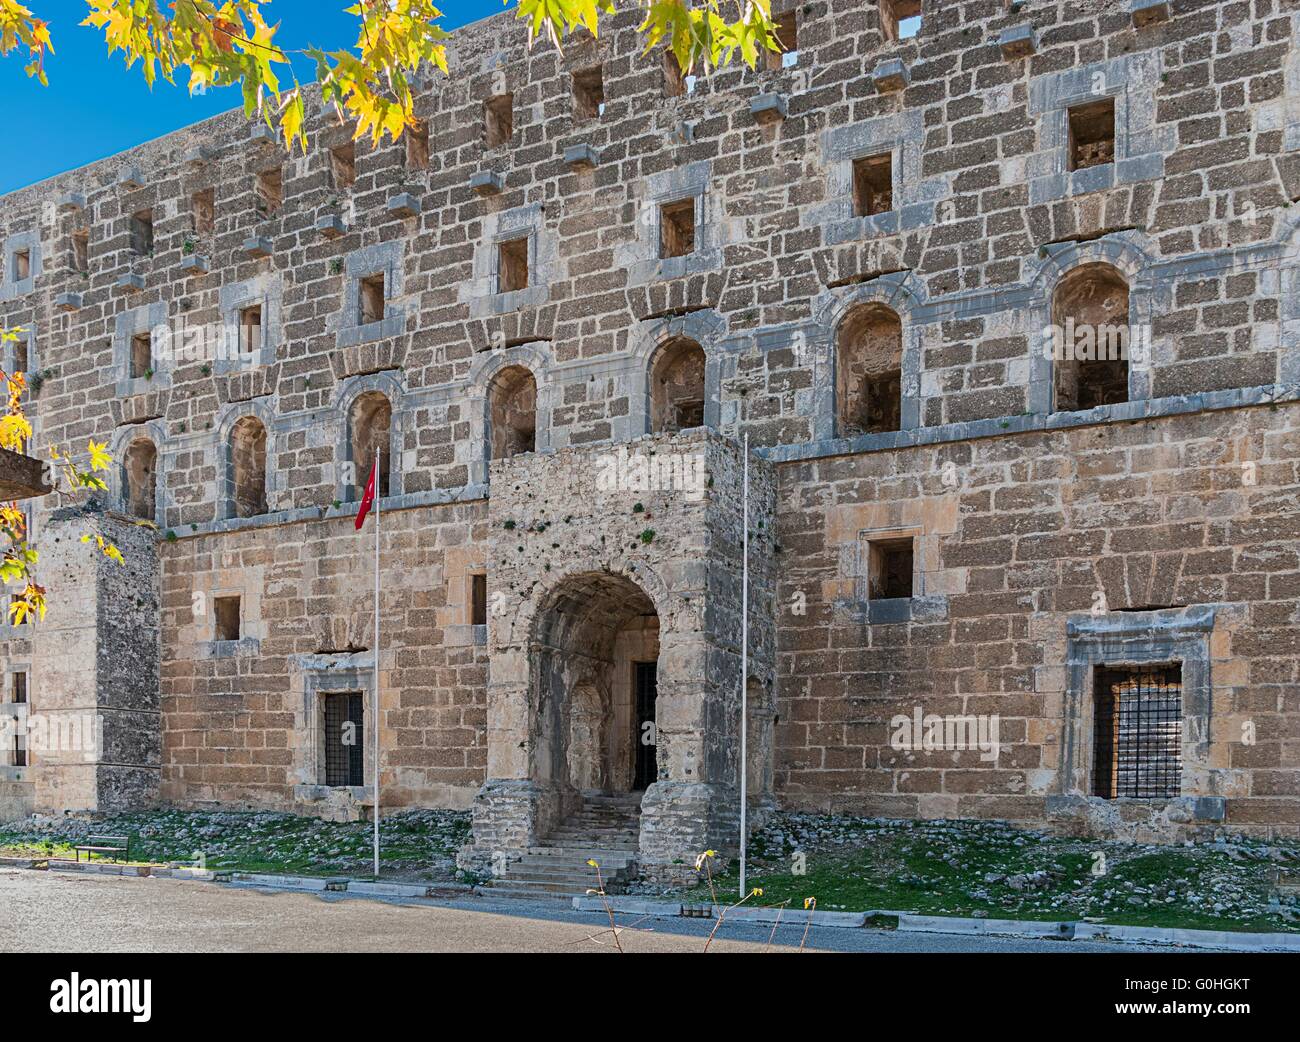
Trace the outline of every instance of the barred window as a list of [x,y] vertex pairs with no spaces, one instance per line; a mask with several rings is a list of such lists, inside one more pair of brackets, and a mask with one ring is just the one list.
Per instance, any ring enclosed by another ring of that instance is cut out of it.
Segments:
[[1173,798],[1181,794],[1182,697],[1181,665],[1176,663],[1152,666],[1096,667],[1094,690],[1094,760],[1093,795],[1105,798]]
[[362,696],[359,692],[323,695],[325,762],[325,786],[360,786],[364,784],[363,771],[363,717]]

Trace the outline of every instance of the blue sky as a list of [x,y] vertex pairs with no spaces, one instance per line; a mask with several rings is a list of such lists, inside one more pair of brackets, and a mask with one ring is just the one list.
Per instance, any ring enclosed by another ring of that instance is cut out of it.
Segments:
[[[150,91],[138,65],[127,71],[120,53],[109,59],[101,32],[78,24],[87,8],[81,0],[25,0],[25,5],[50,23],[56,52],[45,61],[50,86],[44,88],[24,74],[25,50],[15,50],[0,61],[0,108],[6,124],[6,143],[0,163],[0,194],[116,153],[242,103],[237,89],[211,91],[205,96],[191,98],[183,85],[184,73],[174,87],[159,79]],[[356,20],[343,12],[352,0],[274,0],[264,6],[269,21],[282,23],[276,42],[287,48],[317,46],[332,50],[353,45]],[[504,9],[501,0],[446,0],[442,25],[449,30]],[[314,80],[314,66],[303,58],[297,72],[301,80]]]

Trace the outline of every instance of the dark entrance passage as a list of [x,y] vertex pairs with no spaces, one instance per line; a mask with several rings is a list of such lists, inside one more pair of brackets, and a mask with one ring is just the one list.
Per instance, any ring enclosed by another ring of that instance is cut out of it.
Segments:
[[657,662],[636,662],[635,667],[636,748],[633,791],[643,791],[657,779],[656,730]]

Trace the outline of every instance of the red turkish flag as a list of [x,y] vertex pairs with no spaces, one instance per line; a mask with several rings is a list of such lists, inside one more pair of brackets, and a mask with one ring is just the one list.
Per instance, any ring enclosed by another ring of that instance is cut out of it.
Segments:
[[367,514],[373,506],[375,501],[377,476],[378,458],[378,453],[373,464],[356,519],[355,526],[356,530],[362,530]]

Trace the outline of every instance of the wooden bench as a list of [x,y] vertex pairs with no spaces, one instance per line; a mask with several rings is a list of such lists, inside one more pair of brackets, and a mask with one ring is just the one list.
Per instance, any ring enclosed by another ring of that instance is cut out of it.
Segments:
[[91,856],[95,853],[115,855],[112,860],[120,860],[116,855],[121,855],[120,861],[129,859],[130,835],[91,835],[87,844],[75,845],[76,859],[80,863],[80,856],[83,851],[87,853],[87,861],[91,861]]

